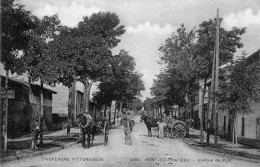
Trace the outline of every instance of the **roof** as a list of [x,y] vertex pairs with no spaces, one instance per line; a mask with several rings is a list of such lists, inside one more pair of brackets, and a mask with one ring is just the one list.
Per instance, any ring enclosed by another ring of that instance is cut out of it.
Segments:
[[52,113],[52,115],[58,115],[60,117],[67,117],[69,115],[66,113]]
[[81,94],[84,94],[82,91],[78,90],[75,91],[79,93]]
[[[12,81],[13,81],[13,82],[21,84],[28,87],[29,88],[32,86],[39,88],[42,86],[39,85],[34,83],[30,83],[22,80],[11,78],[8,79]],[[57,92],[45,87],[44,86],[44,90],[47,91],[48,91],[54,94],[57,94]],[[4,76],[0,75],[2,78],[7,78]]]
[[252,54],[250,56],[246,57],[246,60],[248,64],[251,64],[255,62],[260,60],[260,49],[258,50]]
[[[57,94],[57,92],[53,90],[46,87],[43,87],[44,89],[45,90],[50,92],[54,94]],[[31,86],[34,86],[40,89],[42,87],[40,85],[34,83],[30,83]]]
[[[10,80],[17,83],[21,84],[25,86],[30,87],[29,83],[22,80],[15,79],[13,78],[9,78],[9,80]],[[0,75],[1,77],[5,79],[7,77]]]

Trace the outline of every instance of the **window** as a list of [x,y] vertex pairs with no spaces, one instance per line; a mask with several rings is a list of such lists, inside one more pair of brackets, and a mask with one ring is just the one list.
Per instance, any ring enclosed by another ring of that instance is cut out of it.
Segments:
[[259,125],[259,118],[257,118],[257,119],[256,122],[257,120],[257,125]]
[[243,116],[242,121],[242,129],[241,136],[245,136],[244,130],[245,131],[244,129],[245,121]]

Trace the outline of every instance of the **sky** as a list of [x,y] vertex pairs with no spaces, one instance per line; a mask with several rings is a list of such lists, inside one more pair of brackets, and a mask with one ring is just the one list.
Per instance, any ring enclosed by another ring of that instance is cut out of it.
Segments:
[[120,49],[128,50],[130,55],[134,57],[136,62],[136,70],[144,75],[142,79],[145,85],[146,90],[142,92],[142,100],[146,97],[150,97],[150,89],[156,76],[163,67],[158,63],[160,55],[158,48],[165,40],[171,36],[182,23],[189,29],[196,27],[203,21],[216,17],[216,10],[219,8],[220,17],[224,18],[224,22],[221,26],[229,30],[233,27],[247,27],[246,32],[241,39],[244,44],[244,48],[237,51],[236,55],[239,55],[244,49],[249,54],[251,54],[260,48],[260,0],[173,0],[15,0],[20,3],[26,6],[24,7],[35,15],[41,17],[48,15],[58,14],[62,24],[71,27],[77,26],[78,22],[82,21],[84,16],[89,16],[100,11],[116,13],[120,19],[120,24],[124,25],[126,30],[125,34],[121,36],[121,42],[113,51],[114,54],[119,53]]

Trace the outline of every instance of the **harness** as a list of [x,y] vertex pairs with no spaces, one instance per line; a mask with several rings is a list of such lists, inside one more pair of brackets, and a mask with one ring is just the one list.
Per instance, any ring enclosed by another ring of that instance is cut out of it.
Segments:
[[90,132],[93,125],[92,121],[85,116],[83,115],[80,120],[80,127],[83,133]]

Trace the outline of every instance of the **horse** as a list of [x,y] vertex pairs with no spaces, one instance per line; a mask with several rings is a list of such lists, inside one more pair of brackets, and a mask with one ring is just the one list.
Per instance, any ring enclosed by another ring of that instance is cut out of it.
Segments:
[[[85,149],[86,147],[85,140],[86,134],[87,136],[87,148],[90,148],[88,147],[93,146],[93,143],[94,137],[98,130],[98,128],[95,124],[95,123],[91,121],[86,119],[86,118],[83,114],[79,114],[77,117],[79,121],[80,128],[83,136],[82,141],[82,145]],[[90,142],[91,140],[91,144]]]
[[148,137],[152,137],[152,135],[151,128],[154,127],[158,127],[158,126],[157,122],[160,120],[149,116],[147,116],[143,114],[142,113],[140,120],[140,122],[143,122],[143,120],[146,125],[148,130]]

